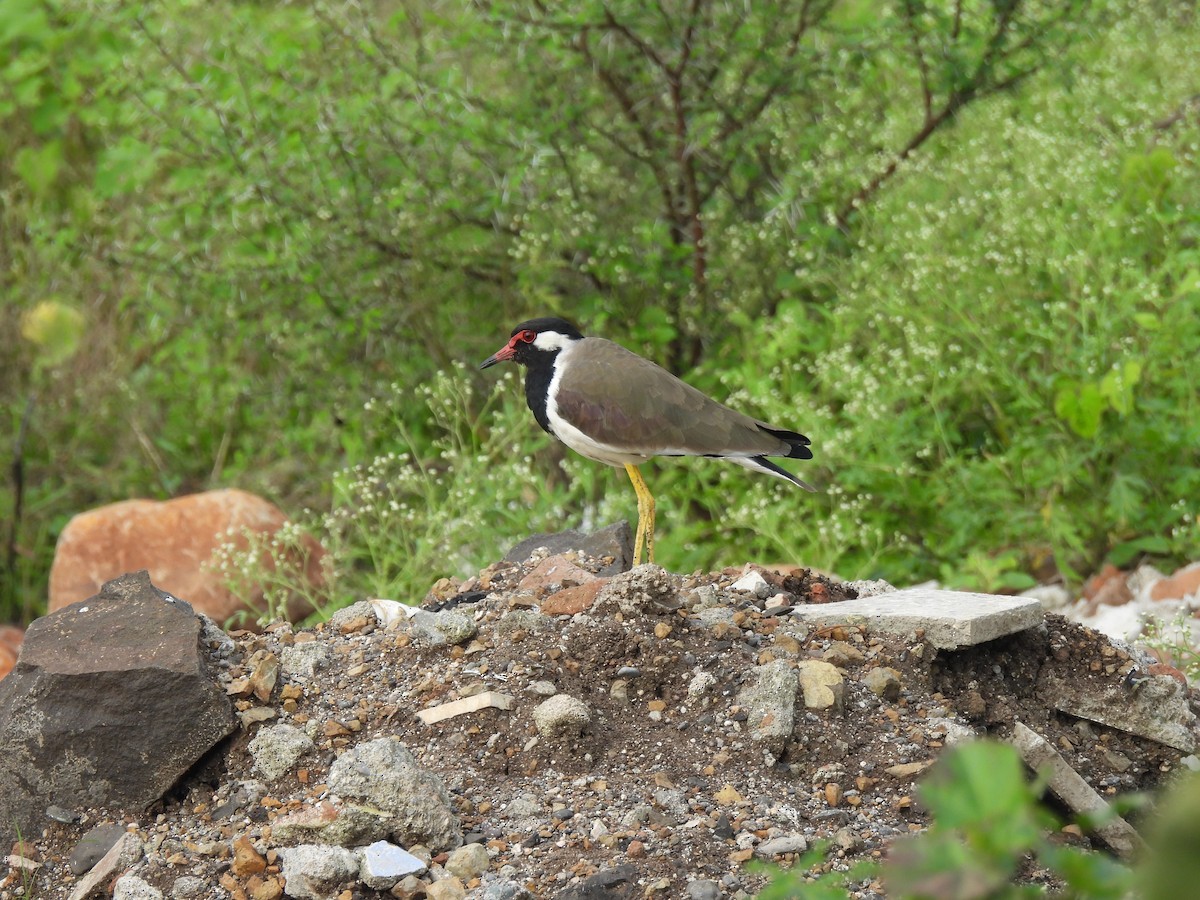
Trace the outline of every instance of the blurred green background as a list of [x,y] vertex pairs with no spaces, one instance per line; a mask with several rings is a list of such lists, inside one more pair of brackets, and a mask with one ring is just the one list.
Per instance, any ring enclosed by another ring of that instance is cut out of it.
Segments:
[[528,534],[636,516],[624,473],[573,457],[541,433],[526,410],[516,375],[473,371],[523,317],[555,313],[646,354],[736,407],[812,437],[816,458],[798,472],[824,492],[811,496],[712,460],[662,461],[645,468],[659,503],[659,562],[678,570],[786,560],[901,584],[936,576],[950,585],[1001,591],[1060,576],[1075,584],[1103,561],[1175,565],[1200,552],[1200,174],[1200,28],[1193,3],[1167,0],[802,0],[798,2],[566,2],[5,0],[0,6],[0,405],[5,417],[0,619],[25,620],[42,610],[55,537],[72,514],[108,502],[236,485],[274,499],[335,551],[337,603],[371,593],[413,600],[440,576],[470,573]]

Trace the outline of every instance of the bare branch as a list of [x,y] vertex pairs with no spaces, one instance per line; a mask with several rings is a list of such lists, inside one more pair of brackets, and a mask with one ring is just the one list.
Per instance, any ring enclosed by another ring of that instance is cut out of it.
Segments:
[[918,14],[913,0],[904,0],[903,5],[905,13],[904,17],[907,25],[915,59],[918,67],[924,110],[924,121],[928,122],[933,116],[933,94],[928,67],[921,39],[920,25],[918,21]]

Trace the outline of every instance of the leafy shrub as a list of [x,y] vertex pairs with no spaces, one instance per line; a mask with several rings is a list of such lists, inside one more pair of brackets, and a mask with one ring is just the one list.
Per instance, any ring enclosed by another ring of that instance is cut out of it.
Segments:
[[[713,462],[662,463],[649,479],[663,506],[662,563],[691,569],[771,556],[900,581],[937,575],[957,584],[1017,587],[1034,557],[1051,556],[1070,577],[1107,553],[1185,558],[1197,542],[1191,359],[1195,341],[1195,126],[1186,106],[1196,23],[1184,4],[964,2],[958,23],[927,4],[807,4],[803,22],[790,4],[702,5],[710,14],[662,19],[639,3],[427,5],[396,8],[329,0],[291,4],[20,0],[0,5],[0,271],[0,406],[17,432],[33,362],[17,336],[21,314],[50,297],[73,303],[86,317],[89,340],[49,378],[26,442],[26,505],[0,602],[11,616],[40,606],[55,535],[74,511],[133,495],[164,496],[234,483],[293,507],[327,508],[336,471],[402,451],[429,471],[447,434],[413,390],[458,360],[481,358],[512,323],[534,312],[560,312],[670,364],[718,396],[814,437],[824,497],[807,499]],[[528,524],[544,529],[632,510],[621,475],[548,449],[526,418],[505,431],[521,448],[502,463],[536,454],[551,461],[508,478],[545,477],[545,504]],[[400,385],[396,427],[380,429],[364,419],[364,398],[383,396]],[[476,392],[468,415],[477,447],[492,439]],[[14,522],[13,496],[0,493],[0,518]]]
[[[1197,390],[1189,361],[1200,348],[1200,255],[1197,250],[1200,184],[1194,176],[1200,137],[1194,119],[1163,127],[1164,114],[1189,90],[1170,67],[1156,71],[1163,92],[1150,95],[1130,86],[1127,73],[1154,65],[1141,48],[1190,42],[1176,17],[1123,20],[1067,83],[1047,82],[1035,99],[998,102],[963,114],[958,138],[907,164],[900,183],[865,215],[857,247],[837,273],[839,301],[820,322],[828,341],[811,360],[799,355],[813,322],[801,306],[783,307],[771,322],[744,322],[756,349],[730,376],[758,398],[797,398],[790,418],[775,412],[778,402],[763,403],[768,417],[797,420],[815,435],[819,460],[836,492],[823,533],[791,525],[792,511],[772,504],[756,507],[752,516],[786,555],[849,572],[872,573],[899,581],[935,576],[964,587],[1023,587],[1043,557],[1074,581],[1111,552],[1122,565],[1145,551],[1183,562],[1198,549]],[[843,549],[824,540],[829,532],[856,535]]]

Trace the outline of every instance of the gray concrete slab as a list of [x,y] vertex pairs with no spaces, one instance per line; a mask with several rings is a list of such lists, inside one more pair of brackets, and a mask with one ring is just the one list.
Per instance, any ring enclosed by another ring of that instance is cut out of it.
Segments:
[[1043,676],[1043,694],[1054,708],[1073,716],[1086,719],[1153,740],[1186,753],[1196,751],[1196,716],[1192,711],[1187,690],[1169,676],[1144,677],[1132,682],[1122,679],[1097,680],[1071,677],[1066,674],[1051,673]]
[[1113,813],[1109,805],[1066,761],[1042,736],[1020,722],[1015,722],[1012,742],[1030,768],[1047,775],[1049,789],[1075,813],[1099,821],[1094,831],[1119,856],[1127,859],[1143,846],[1141,838],[1127,821]]
[[792,615],[803,622],[818,626],[843,624],[862,625],[873,631],[909,636],[923,630],[925,639],[938,649],[952,649],[979,644],[1042,624],[1044,616],[1041,604],[1033,598],[917,588],[911,588],[836,603],[803,605],[794,609]]

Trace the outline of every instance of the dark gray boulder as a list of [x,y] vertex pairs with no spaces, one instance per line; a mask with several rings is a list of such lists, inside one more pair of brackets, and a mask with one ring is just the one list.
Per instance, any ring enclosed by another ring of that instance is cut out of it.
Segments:
[[628,522],[622,521],[588,534],[574,529],[551,534],[537,534],[520,542],[505,555],[505,561],[520,563],[528,559],[531,554],[540,547],[548,548],[550,557],[572,551],[577,551],[596,558],[613,557],[613,562],[600,570],[600,576],[610,576],[627,571],[632,567],[633,553],[633,534]]
[[0,839],[7,842],[18,829],[25,834],[41,832],[49,805],[75,809],[94,806],[144,808],[160,798],[237,725],[229,701],[211,673],[202,635],[203,623],[187,604],[154,587],[145,570],[108,581],[97,595],[39,619],[29,627],[17,666],[0,684]]

